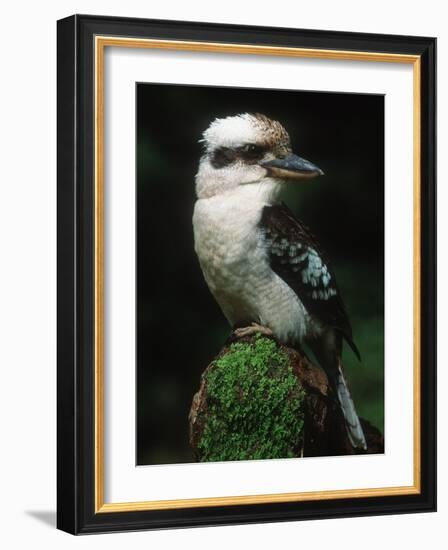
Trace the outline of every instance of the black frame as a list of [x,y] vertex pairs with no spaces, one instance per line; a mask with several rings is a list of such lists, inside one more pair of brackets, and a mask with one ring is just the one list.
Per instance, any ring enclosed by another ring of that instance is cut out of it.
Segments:
[[[57,47],[58,135],[58,379],[57,524],[58,528],[73,534],[162,528],[297,520],[436,511],[436,297],[436,145],[435,109],[436,91],[436,42],[434,38],[261,27],[76,15],[58,21]],[[421,265],[421,494],[314,501],[221,506],[164,510],[102,513],[94,513],[94,251],[94,35],[202,41],[420,55],[421,59]]]

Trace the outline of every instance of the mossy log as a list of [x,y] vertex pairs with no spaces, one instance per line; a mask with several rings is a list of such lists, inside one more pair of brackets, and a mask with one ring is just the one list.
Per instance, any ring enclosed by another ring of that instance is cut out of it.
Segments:
[[[256,335],[229,342],[202,374],[199,391],[194,396],[189,416],[190,442],[197,461],[217,461],[339,455],[356,454],[348,439],[343,417],[335,395],[323,370],[297,351],[282,344],[270,337]],[[368,422],[361,419],[368,446],[367,453],[382,453],[384,449],[383,437],[379,431]]]

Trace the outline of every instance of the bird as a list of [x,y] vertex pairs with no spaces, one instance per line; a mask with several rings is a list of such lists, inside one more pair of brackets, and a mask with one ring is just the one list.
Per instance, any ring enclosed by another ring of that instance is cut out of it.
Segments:
[[259,333],[272,336],[281,342],[301,350],[307,345],[325,372],[336,395],[344,418],[349,440],[355,450],[367,451],[366,439],[345,378],[342,361],[343,341],[347,343],[360,360],[360,355],[353,339],[351,324],[329,260],[312,233],[281,200],[281,193],[286,184],[305,182],[325,174],[317,165],[293,153],[289,134],[280,122],[260,113],[247,112],[213,120],[201,137],[203,149],[195,179],[196,200],[193,215],[194,246],[205,281],[237,337]]

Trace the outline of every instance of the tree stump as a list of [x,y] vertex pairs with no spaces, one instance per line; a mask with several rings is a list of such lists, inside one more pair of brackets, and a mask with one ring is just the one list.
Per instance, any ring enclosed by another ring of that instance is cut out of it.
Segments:
[[[349,442],[343,417],[336,397],[323,370],[297,351],[282,344],[273,338],[258,334],[229,342],[202,374],[199,391],[194,395],[189,417],[190,441],[195,457],[199,461],[219,461],[345,455],[357,453]],[[384,444],[382,434],[366,420],[361,419],[368,446],[367,453],[384,453]]]

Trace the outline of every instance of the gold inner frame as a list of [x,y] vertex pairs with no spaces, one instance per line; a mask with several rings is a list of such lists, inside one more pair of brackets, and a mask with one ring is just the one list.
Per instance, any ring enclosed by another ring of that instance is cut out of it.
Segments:
[[[421,259],[420,231],[421,177],[421,99],[420,95],[421,77],[421,56],[387,53],[263,46],[246,44],[231,44],[206,42],[127,38],[108,36],[96,36],[94,45],[95,63],[95,263],[94,289],[95,299],[94,323],[95,331],[94,347],[95,421],[94,429],[95,439],[95,496],[94,503],[95,513],[172,509],[214,506],[321,500],[420,494],[421,472],[420,410],[421,404],[420,371],[421,366],[420,347],[420,281]],[[414,465],[413,472],[413,485],[407,486],[269,494],[132,502],[104,503],[104,56],[105,48],[110,46],[128,48],[147,48],[184,51],[280,56],[340,60],[400,63],[413,64],[413,196],[414,200],[413,223],[414,256],[413,275],[414,321],[413,382],[413,437],[414,441],[413,452]]]

